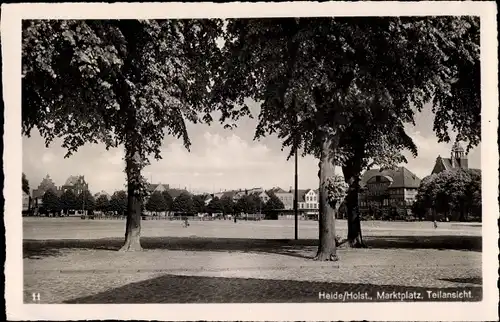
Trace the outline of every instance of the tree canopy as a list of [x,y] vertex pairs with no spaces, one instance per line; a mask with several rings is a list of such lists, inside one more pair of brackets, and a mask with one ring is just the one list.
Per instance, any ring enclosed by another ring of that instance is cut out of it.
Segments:
[[201,213],[205,212],[206,209],[205,204],[205,200],[206,196],[204,195],[195,195],[192,197],[193,201],[193,209],[195,213]]
[[222,210],[225,215],[228,214],[233,214],[235,211],[235,204],[233,198],[229,196],[225,195],[226,196],[222,196],[220,200],[221,201],[222,209]]
[[58,213],[61,209],[61,204],[60,199],[57,194],[53,191],[49,189],[44,194],[42,198],[42,204],[44,209],[50,213]]
[[[330,18],[233,19],[228,22],[223,51],[224,65],[214,88],[215,97],[223,107],[235,104],[245,105],[246,97],[262,103],[255,138],[275,133],[282,141],[284,147],[290,147],[290,155],[298,148],[319,158],[320,194],[320,244],[317,259],[337,259],[334,240],[334,213],[327,196],[335,173],[333,165],[344,165],[352,154],[353,148],[344,140],[351,124],[367,118],[375,122],[360,123],[366,126],[380,125],[374,133],[377,138],[379,132],[389,134],[386,140],[378,140],[374,156],[387,147],[398,153],[401,147],[411,147],[411,142],[398,137],[405,123],[413,123],[415,112],[421,110],[429,102],[435,115],[434,129],[440,141],[450,141],[449,133],[451,129],[456,131],[459,139],[468,140],[468,148],[477,144],[480,139],[479,19],[475,17],[344,17]],[[395,127],[395,137],[386,131]],[[394,152],[388,160],[393,163]],[[367,163],[366,156],[360,160]]]
[[110,210],[110,201],[107,195],[103,194],[101,195],[99,195],[96,200],[96,210],[105,212]]
[[425,177],[421,182],[417,195],[415,208],[423,211],[431,209],[442,216],[451,217],[463,221],[470,215],[477,218],[481,218],[481,173],[474,169],[445,170],[444,172]]
[[29,195],[30,193],[30,189],[29,182],[24,172],[22,174],[22,191]]
[[172,206],[172,210],[177,212],[184,213],[193,213],[194,211],[192,196],[189,193],[183,192],[181,194],[174,199]]
[[163,195],[162,192],[154,191],[149,197],[146,203],[145,209],[148,211],[153,212],[162,212],[167,210],[167,204]]
[[213,197],[208,204],[207,209],[208,212],[212,214],[217,213],[223,213],[224,211],[224,206],[220,199],[217,197]]
[[168,190],[164,190],[163,192],[162,190],[162,195],[165,201],[166,210],[169,211],[172,209],[173,199]]
[[62,210],[68,213],[69,210],[76,210],[77,208],[77,197],[73,191],[69,189],[65,191],[64,191],[60,197],[61,206]]
[[110,199],[109,205],[111,211],[115,211],[116,212],[120,215],[124,215],[124,214],[127,209],[127,194],[125,191],[121,190],[122,191],[118,191],[114,192]]
[[[108,148],[121,146],[125,148],[128,204],[125,245],[122,250],[140,250],[140,214],[147,184],[141,173],[151,158],[160,159],[160,147],[166,135],[180,138],[187,149],[191,144],[185,122],[211,122],[214,105],[209,103],[211,81],[220,64],[220,51],[216,41],[222,29],[222,21],[218,19],[193,20],[181,19],[177,20],[23,20],[22,49],[23,72],[22,85],[22,132],[28,136],[36,127],[48,146],[55,138],[61,138],[68,157],[86,143],[103,143]],[[236,118],[242,113],[233,106],[219,106],[222,122]]]
[[280,210],[285,208],[284,204],[283,203],[274,193],[270,192],[268,192],[269,198],[267,202],[265,204],[263,210],[265,211]]
[[95,210],[95,199],[93,195],[91,194],[89,190],[84,190],[79,194],[77,195],[76,200],[76,207],[85,211],[90,210]]
[[236,202],[234,209],[235,213],[255,214],[258,213],[263,205],[261,200],[257,195],[253,194],[249,195],[244,195],[239,198]]

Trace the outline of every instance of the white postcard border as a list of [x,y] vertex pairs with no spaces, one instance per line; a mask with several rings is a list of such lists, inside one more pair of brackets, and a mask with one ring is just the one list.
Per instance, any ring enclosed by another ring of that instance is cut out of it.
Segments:
[[[4,190],[5,204],[4,222],[6,230],[5,294],[8,320],[70,320],[81,319],[198,320],[350,320],[475,321],[496,320],[499,294],[496,286],[498,267],[498,236],[497,221],[499,212],[498,201],[498,164],[499,159],[497,146],[498,108],[498,75],[496,17],[496,5],[492,2],[393,2],[384,2],[351,2],[317,3],[307,2],[279,3],[230,3],[226,4],[198,3],[126,3],[106,4],[102,3],[20,4],[2,5],[2,16],[1,27],[3,63],[3,82],[5,109],[4,157],[5,186]],[[23,304],[22,217],[18,214],[21,207],[21,183],[19,179],[22,171],[21,106],[21,19],[56,18],[60,19],[159,18],[216,18],[306,16],[378,16],[451,15],[480,15],[481,21],[482,122],[481,162],[482,174],[483,210],[488,213],[483,218],[483,301],[475,303],[326,303],[304,304],[138,304],[134,305],[108,304],[84,305],[58,304]]]

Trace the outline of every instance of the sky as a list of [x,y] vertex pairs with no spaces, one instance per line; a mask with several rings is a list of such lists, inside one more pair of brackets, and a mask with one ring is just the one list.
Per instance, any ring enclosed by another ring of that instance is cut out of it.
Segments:
[[[192,144],[190,153],[184,148],[181,141],[173,138],[165,138],[162,147],[162,160],[154,161],[142,173],[150,182],[167,184],[176,188],[185,188],[194,193],[211,192],[258,187],[267,189],[278,186],[286,190],[294,185],[294,159],[286,160],[289,150],[281,151],[281,143],[276,136],[270,136],[258,141],[253,140],[259,108],[257,102],[250,105],[254,118],[241,119],[236,129],[228,130],[217,124],[208,125],[188,124],[188,130]],[[42,138],[36,129],[29,138],[23,136],[23,171],[26,175],[32,189],[36,188],[44,177],[48,174],[57,186],[62,186],[70,175],[84,175],[92,193],[103,191],[110,193],[125,188],[123,148],[117,148],[106,151],[103,145],[86,145],[69,158],[64,159],[66,150],[61,147],[61,140],[55,140],[47,149]],[[409,162],[403,165],[419,177],[423,178],[431,173],[437,156],[450,157],[452,143],[439,143],[432,129],[433,115],[428,107],[415,116],[416,126],[408,125],[407,132],[413,139],[418,149],[418,156],[414,159],[410,153],[405,153]],[[299,189],[318,188],[318,160],[310,156],[299,158]],[[469,168],[480,168],[480,145],[469,152]]]

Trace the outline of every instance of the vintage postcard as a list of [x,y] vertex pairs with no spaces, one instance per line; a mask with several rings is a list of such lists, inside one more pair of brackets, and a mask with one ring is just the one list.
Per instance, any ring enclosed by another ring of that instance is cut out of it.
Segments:
[[451,321],[498,320],[498,150],[497,146],[498,114],[496,6],[493,2],[379,2],[331,3],[295,2],[291,3],[234,3],[2,4],[1,29],[3,95],[5,107],[4,160],[5,164],[6,294],[7,317],[12,320],[124,319],[194,321],[199,320],[302,321],[306,320]]

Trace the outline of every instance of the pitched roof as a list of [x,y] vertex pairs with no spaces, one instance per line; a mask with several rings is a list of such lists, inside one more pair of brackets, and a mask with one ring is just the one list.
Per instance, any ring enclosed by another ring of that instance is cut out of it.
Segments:
[[191,194],[186,190],[184,189],[168,188],[170,189],[166,189],[172,198],[174,199],[183,193]]
[[160,183],[156,184],[148,184],[148,188],[147,186],[149,192],[151,192],[155,191],[158,187],[159,186],[163,186],[164,190],[168,190],[169,189],[169,185],[167,184],[163,184]]
[[[312,189],[299,189],[297,190],[298,192],[298,200],[301,201],[305,201],[305,197],[306,193],[310,191]],[[292,190],[291,192],[295,197],[295,190]]]
[[394,188],[418,188],[421,180],[414,174],[409,170],[404,167],[399,167],[396,169],[386,169],[388,170],[372,169],[368,170],[363,173],[360,184],[363,187],[365,187],[368,180],[373,177],[378,175],[383,176],[387,176],[393,179],[392,185],[389,187]]
[[267,192],[265,191],[256,191],[254,192],[249,192],[249,195],[253,195],[260,196],[261,194],[265,194],[265,195],[269,196]]
[[274,187],[270,189],[269,188],[268,192],[277,193],[283,193],[288,192],[283,189],[279,187]]
[[452,165],[451,158],[446,158],[438,157],[438,158],[437,162],[441,162],[445,170],[449,170],[453,168]]

